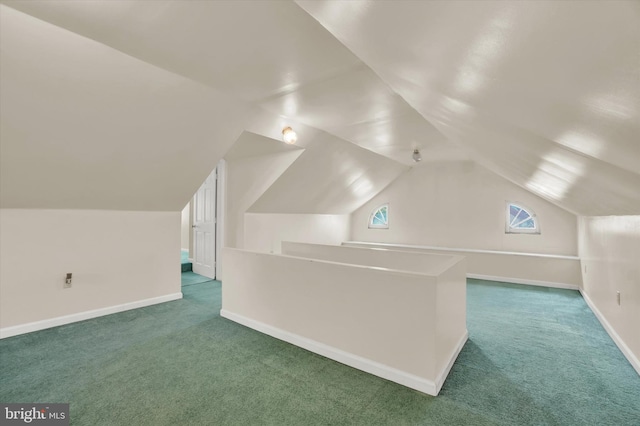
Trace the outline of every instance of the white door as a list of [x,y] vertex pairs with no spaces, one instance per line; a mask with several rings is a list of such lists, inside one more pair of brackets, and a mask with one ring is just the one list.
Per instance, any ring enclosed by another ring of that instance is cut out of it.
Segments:
[[205,181],[194,196],[193,211],[193,246],[194,250],[193,259],[193,272],[210,278],[215,279],[216,275],[215,264],[216,266],[216,183],[217,169],[215,169]]

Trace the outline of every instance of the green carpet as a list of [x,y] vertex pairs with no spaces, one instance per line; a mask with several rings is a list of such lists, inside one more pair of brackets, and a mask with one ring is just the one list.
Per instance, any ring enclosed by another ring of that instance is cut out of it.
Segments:
[[212,281],[210,278],[188,271],[189,272],[181,272],[181,283],[183,287],[196,284],[200,284],[205,282]]
[[192,271],[192,263],[189,259],[189,255],[188,251],[181,250],[181,272],[185,272]]
[[70,402],[73,425],[507,425],[640,425],[640,379],[599,324],[577,292],[470,280],[468,286],[468,325],[470,336],[438,397],[431,397],[351,368],[251,330],[219,317],[221,286],[217,280],[183,287],[184,299],[16,337],[0,340],[0,402]]

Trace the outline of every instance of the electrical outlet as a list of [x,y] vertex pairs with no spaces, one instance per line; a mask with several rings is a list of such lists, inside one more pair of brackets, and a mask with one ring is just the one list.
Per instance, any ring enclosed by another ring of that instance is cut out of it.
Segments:
[[620,305],[621,303],[621,296],[620,291],[617,291],[617,304]]
[[72,273],[67,273],[66,276],[65,282],[63,288],[71,288],[72,286]]

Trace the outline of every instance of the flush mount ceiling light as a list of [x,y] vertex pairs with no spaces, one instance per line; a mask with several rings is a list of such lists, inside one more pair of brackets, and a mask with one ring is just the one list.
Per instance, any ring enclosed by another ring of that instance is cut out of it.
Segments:
[[422,159],[422,157],[419,150],[417,148],[415,149],[414,150],[412,156],[413,161],[416,162],[420,162]]
[[297,135],[294,130],[290,127],[285,127],[282,131],[283,137],[283,141],[288,144],[295,144],[297,140]]

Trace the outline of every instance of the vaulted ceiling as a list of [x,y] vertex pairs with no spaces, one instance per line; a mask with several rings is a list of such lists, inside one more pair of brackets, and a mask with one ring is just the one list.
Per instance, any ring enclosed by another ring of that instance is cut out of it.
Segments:
[[358,2],[298,1],[300,5],[352,51],[449,140],[465,147],[474,159],[506,178],[577,214],[638,214],[640,202],[640,4],[636,2],[526,2],[485,1],[421,2]]
[[[114,80],[118,90],[129,90],[121,84],[127,72],[111,70],[108,63],[96,62],[91,78],[82,78],[92,54],[78,45],[101,43],[135,60],[138,67],[130,91],[143,91],[146,71],[155,89],[139,93],[136,108],[149,108],[148,102],[167,105],[156,117],[175,117],[190,137],[203,138],[209,131],[218,148],[209,148],[208,159],[221,158],[243,129],[277,139],[283,123],[300,123],[300,145],[305,146],[304,136],[327,135],[328,145],[350,142],[391,160],[389,164],[363,154],[363,162],[379,168],[410,166],[412,149],[420,148],[424,161],[417,166],[427,168],[432,161],[472,160],[573,213],[587,215],[640,214],[640,8],[637,2],[343,1],[91,1],[3,1],[2,13],[14,15],[17,10],[68,31],[67,54],[55,59],[61,73],[73,73],[75,63],[79,63],[73,81],[107,84],[93,95],[107,97]],[[7,83],[32,81],[21,76],[27,71],[38,75],[34,81],[45,80],[48,69],[37,71],[39,57],[24,58],[8,50],[21,48],[19,43],[2,41],[2,63],[10,57],[15,80],[3,80],[3,103]],[[191,117],[182,106],[165,103],[173,94],[168,88],[181,92],[188,111],[202,110]],[[163,166],[168,157],[187,154],[167,144],[164,153],[156,161]],[[255,208],[266,211],[280,196],[272,191]],[[25,90],[11,97],[12,122],[27,113],[13,107]],[[40,37],[43,47],[57,41],[32,31],[34,45]],[[126,120],[133,113],[126,109],[112,119]],[[98,98],[88,109],[104,114]],[[232,124],[223,136],[218,126]],[[17,126],[12,138],[29,127]],[[151,136],[138,131],[138,139]],[[46,61],[47,49],[39,51]],[[151,135],[162,140],[166,134]],[[19,148],[8,147],[23,156]]]

